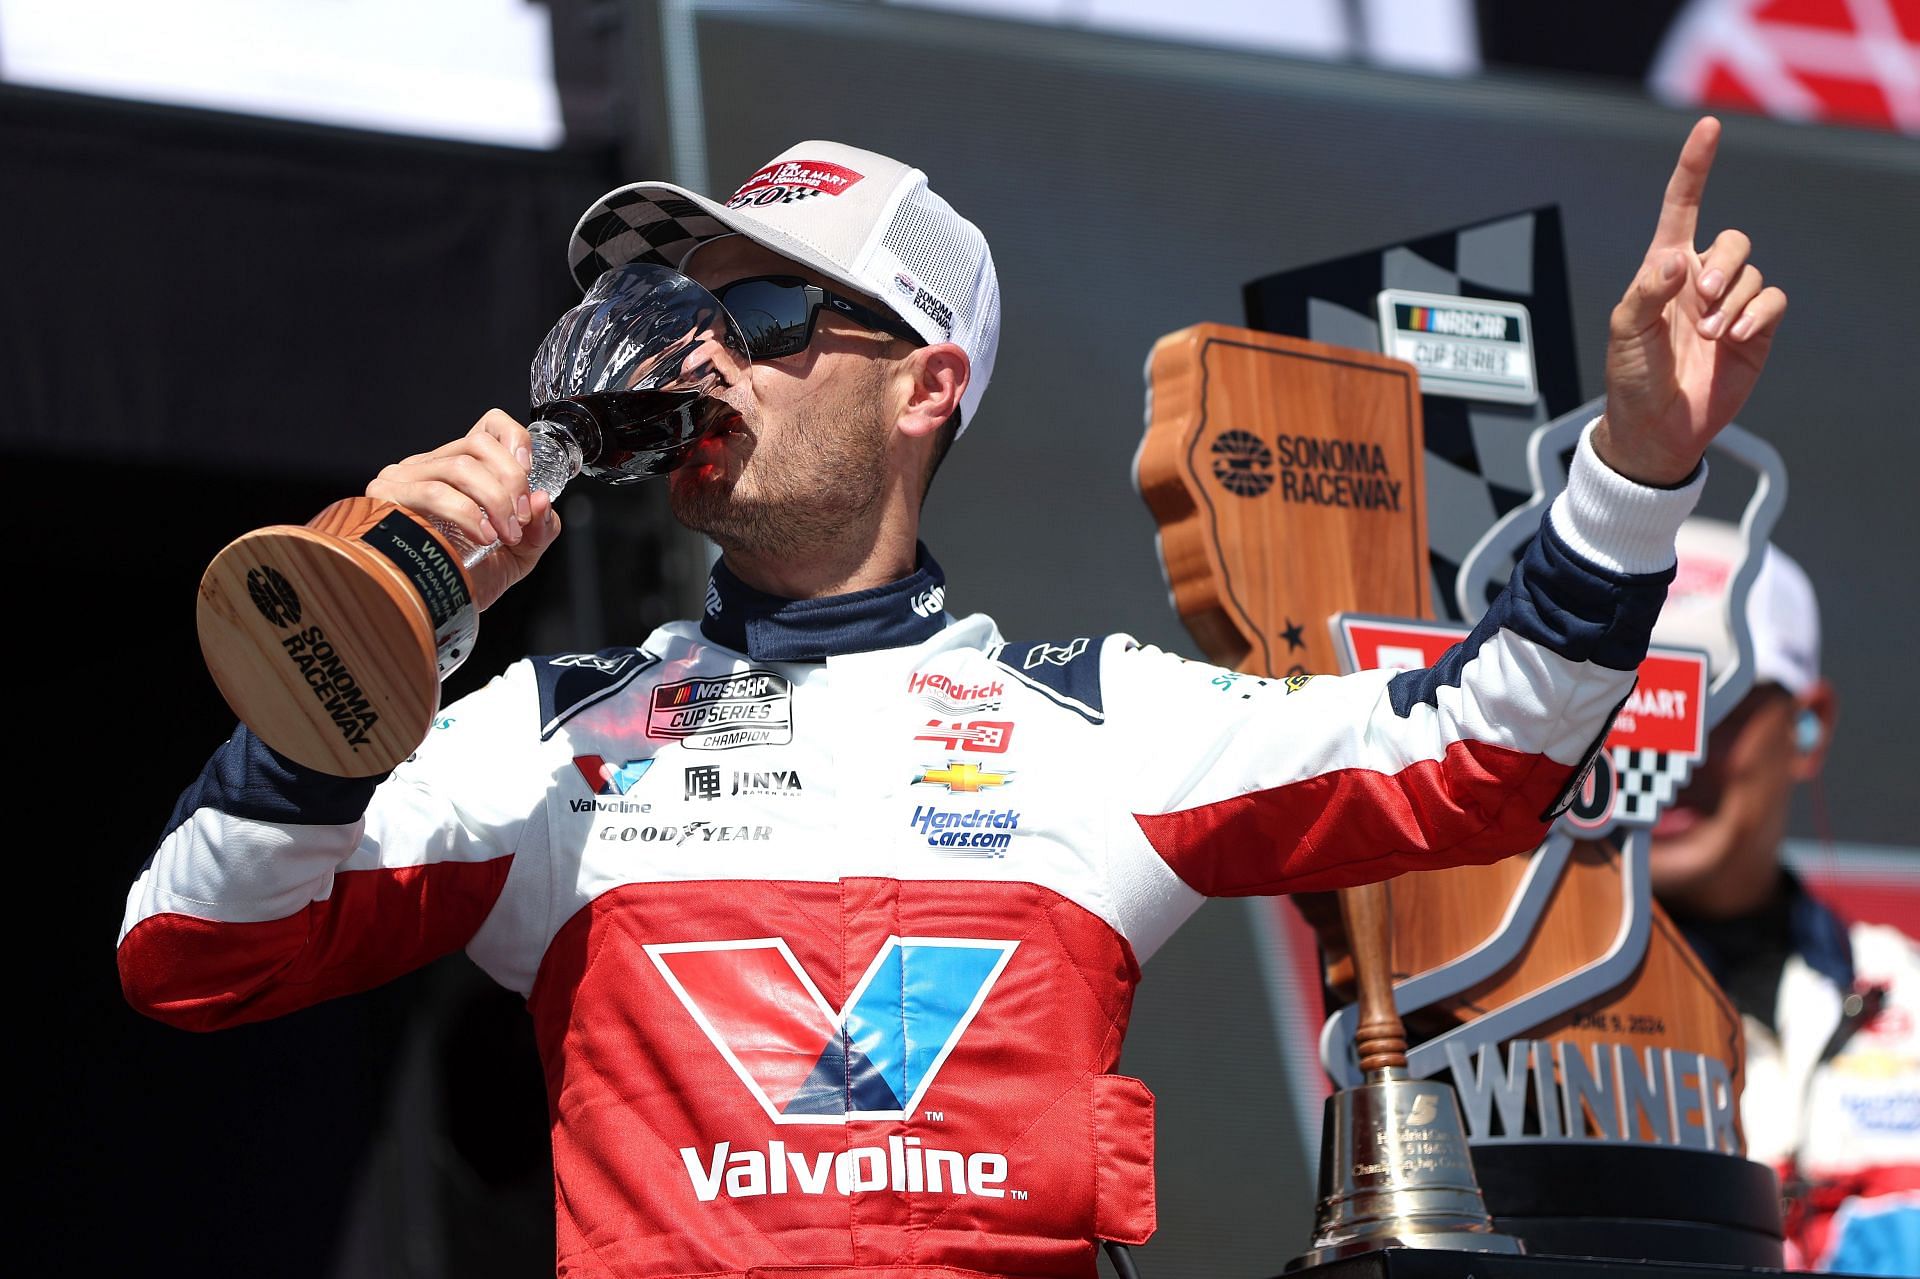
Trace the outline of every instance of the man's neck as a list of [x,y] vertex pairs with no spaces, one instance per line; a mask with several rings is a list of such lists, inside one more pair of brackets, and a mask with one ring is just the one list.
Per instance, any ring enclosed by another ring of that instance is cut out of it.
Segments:
[[867,521],[845,530],[844,536],[816,541],[802,552],[722,544],[725,565],[743,584],[769,595],[791,600],[806,600],[851,593],[893,583],[914,573],[917,558],[919,513],[917,495],[910,500],[903,484],[897,483]]
[[801,561],[789,556],[768,555],[737,547],[723,550],[726,566],[742,583],[764,593],[785,599],[804,600],[857,592],[900,580],[915,571],[916,541],[911,532],[904,539],[892,538],[876,540],[857,548],[825,548]]

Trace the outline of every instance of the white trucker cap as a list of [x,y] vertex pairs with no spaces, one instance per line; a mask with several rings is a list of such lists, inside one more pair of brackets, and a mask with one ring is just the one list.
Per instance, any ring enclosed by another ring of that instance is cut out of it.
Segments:
[[961,403],[961,432],[970,426],[992,373],[999,335],[1000,299],[995,269],[984,235],[929,188],[926,174],[887,157],[834,142],[806,141],[789,148],[752,175],[723,204],[663,181],[623,185],[593,203],[572,233],[567,257],[574,277],[584,291],[606,270],[638,260],[678,269],[695,247],[720,236],[738,234],[881,302],[930,343],[953,342],[970,357],[970,379]]
[[[1684,522],[1677,536],[1678,565],[1675,578],[1653,630],[1653,643],[1705,649],[1715,678],[1735,661],[1738,649],[1730,625],[1729,588],[1744,548],[1738,526],[1706,517],[1692,517]],[[1805,695],[1819,679],[1820,625],[1816,595],[1805,571],[1790,557],[1769,543],[1745,609],[1754,652],[1754,683],[1775,682],[1797,695]]]

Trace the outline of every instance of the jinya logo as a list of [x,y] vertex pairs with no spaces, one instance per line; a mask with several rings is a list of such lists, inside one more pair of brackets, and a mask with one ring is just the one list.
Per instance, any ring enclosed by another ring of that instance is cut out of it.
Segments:
[[648,945],[646,951],[674,993],[773,1122],[781,1124],[844,1124],[850,1120],[900,1120],[912,1115],[1019,944],[1015,941],[888,937],[838,1013],[829,1006],[781,938]]

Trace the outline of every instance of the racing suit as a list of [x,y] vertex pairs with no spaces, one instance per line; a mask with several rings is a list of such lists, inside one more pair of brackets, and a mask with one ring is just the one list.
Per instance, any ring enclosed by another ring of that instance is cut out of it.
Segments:
[[1742,1118],[1750,1158],[1776,1167],[1784,1190],[1789,1265],[1863,1275],[1920,1274],[1920,946],[1895,928],[1844,922],[1789,874],[1781,898],[1755,917],[1721,923],[1684,922],[1688,939],[1743,1013],[1746,1049]]
[[1097,1238],[1141,1243],[1153,1230],[1151,1094],[1114,1070],[1142,963],[1208,896],[1320,890],[1531,850],[1568,796],[1630,688],[1673,569],[1673,533],[1704,483],[1658,491],[1618,477],[1583,443],[1543,529],[1472,636],[1429,670],[1267,680],[1177,658],[1120,635],[1012,642],[986,616],[948,617],[941,573],[924,551],[909,578],[845,596],[792,602],[759,594],[717,566],[702,621],[664,625],[639,646],[526,660],[444,711],[418,753],[384,779],[340,780],[292,764],[240,729],[180,799],[168,833],[132,888],[118,947],[123,987],[142,1012],[196,1030],[247,1022],[369,987],[462,946],[495,979],[526,997],[547,1072],[561,1275],[711,1276],[807,1267],[827,1273],[1093,1276]]

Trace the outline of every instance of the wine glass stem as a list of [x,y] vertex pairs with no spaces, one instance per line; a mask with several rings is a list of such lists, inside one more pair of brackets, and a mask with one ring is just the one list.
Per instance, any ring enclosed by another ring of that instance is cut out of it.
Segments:
[[[529,428],[531,439],[528,479],[530,491],[547,493],[551,500],[557,500],[569,481],[581,471],[584,450],[564,424],[548,420],[534,422]],[[464,568],[471,569],[502,545],[498,538],[483,545],[477,544],[453,524],[438,517],[431,517],[428,522],[456,554]]]

